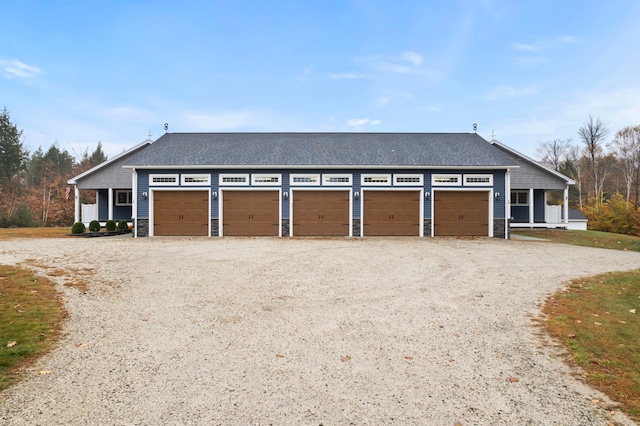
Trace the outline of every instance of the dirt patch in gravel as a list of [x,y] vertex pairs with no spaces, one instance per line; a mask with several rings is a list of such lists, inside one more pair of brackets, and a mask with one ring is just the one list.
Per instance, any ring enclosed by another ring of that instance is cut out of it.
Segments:
[[[1,262],[14,265],[28,261],[44,274],[53,266],[70,315],[65,325],[66,337],[57,349],[26,374],[30,377],[1,395],[0,418],[6,424],[451,424],[607,424],[612,418],[591,401],[604,397],[573,378],[552,347],[543,345],[530,318],[539,316],[539,306],[546,297],[561,288],[568,279],[607,271],[636,269],[640,263],[640,254],[539,242],[490,239],[404,238],[329,239],[243,238],[103,238],[0,241]],[[80,274],[88,289],[64,286],[65,280]],[[631,424],[617,413],[615,421]],[[38,376],[40,370],[52,371],[50,375]]]

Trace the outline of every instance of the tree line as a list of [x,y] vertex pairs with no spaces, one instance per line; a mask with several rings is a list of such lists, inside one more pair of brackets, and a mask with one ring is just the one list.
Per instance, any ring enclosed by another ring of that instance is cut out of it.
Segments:
[[[76,158],[65,149],[61,149],[56,141],[45,151],[40,147],[30,154],[24,145],[22,132],[12,120],[5,106],[0,115],[0,227],[59,226],[71,225],[74,218],[74,196],[67,184],[68,179],[89,169],[107,159],[100,142],[92,153],[87,149]],[[95,203],[95,193],[81,193],[84,203]]]
[[[640,235],[640,125],[626,127],[619,130],[611,137],[608,125],[599,118],[590,117],[577,131],[578,142],[574,143],[572,139],[558,139],[540,143],[537,150],[541,163],[573,179],[576,183],[569,188],[569,207],[577,207],[588,217],[590,229]],[[0,227],[21,226],[66,226],[72,224],[74,217],[73,194],[69,194],[67,180],[99,164],[107,159],[100,142],[90,154],[88,148],[76,158],[55,142],[45,151],[40,147],[30,154],[24,147],[22,133],[12,121],[6,106],[0,113]],[[94,203],[95,194],[88,191],[81,191],[81,203]],[[551,193],[549,199],[550,204],[562,204],[562,193]]]
[[[608,125],[599,118],[590,117],[577,131],[578,143],[573,143],[572,139],[557,139],[539,144],[538,151],[541,163],[573,179],[576,184],[569,187],[569,207],[577,207],[588,217],[590,229],[634,235],[640,235],[640,125],[628,126],[611,135]],[[561,194],[553,194],[549,202],[559,204],[563,201]]]

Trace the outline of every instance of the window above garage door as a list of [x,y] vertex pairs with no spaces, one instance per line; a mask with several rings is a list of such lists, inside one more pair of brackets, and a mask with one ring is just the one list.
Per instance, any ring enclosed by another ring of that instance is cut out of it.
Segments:
[[149,185],[152,186],[179,186],[178,174],[149,174]]
[[219,185],[233,185],[238,186],[249,185],[249,174],[219,174]]
[[210,185],[210,174],[181,174],[181,185],[186,186],[206,186]]
[[251,179],[252,185],[259,186],[271,186],[275,185],[277,186],[281,185],[282,178],[281,174],[252,174]]
[[423,186],[424,175],[420,174],[394,174],[393,178],[393,182],[394,186]]

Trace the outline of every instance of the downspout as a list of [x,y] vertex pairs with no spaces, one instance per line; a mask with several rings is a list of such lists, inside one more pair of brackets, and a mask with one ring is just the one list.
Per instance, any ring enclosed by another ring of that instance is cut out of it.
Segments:
[[534,221],[535,223],[534,212],[534,189],[530,187],[529,192],[529,223],[533,228]]
[[137,214],[138,204],[137,177],[137,173],[134,167],[132,170],[132,223],[134,231],[133,236],[134,238],[138,238],[138,231]]
[[79,222],[80,220],[80,203],[79,190],[77,184],[74,187],[74,198],[75,202],[74,209],[74,222]]
[[108,220],[112,220],[113,218],[113,188],[108,188]]
[[509,233],[510,229],[510,222],[509,224],[510,218],[511,205],[510,194],[511,194],[510,187],[510,169],[507,169],[505,176],[505,239],[509,239],[510,237]]
[[569,218],[568,217],[568,197],[569,187],[568,185],[565,187],[563,199],[564,198],[563,202],[564,218],[564,222],[568,229]]

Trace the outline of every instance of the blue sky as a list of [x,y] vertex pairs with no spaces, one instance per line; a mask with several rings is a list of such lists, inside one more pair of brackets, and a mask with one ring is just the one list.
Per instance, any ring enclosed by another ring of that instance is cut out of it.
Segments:
[[172,132],[242,131],[433,132],[472,132],[476,122],[479,134],[490,140],[493,131],[498,140],[533,157],[540,142],[571,138],[577,143],[576,130],[593,114],[609,124],[612,135],[624,126],[640,124],[640,24],[640,2],[575,0],[324,1],[53,1],[5,0],[0,8],[0,108],[5,105],[23,133],[29,151],[57,142],[75,156],[100,142],[110,157],[152,136],[154,140],[164,133],[164,122]]

